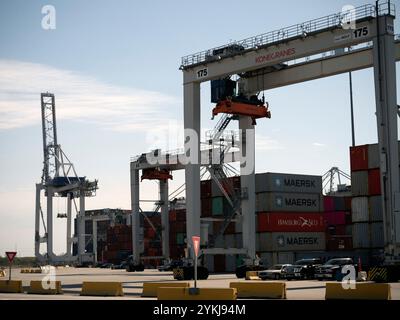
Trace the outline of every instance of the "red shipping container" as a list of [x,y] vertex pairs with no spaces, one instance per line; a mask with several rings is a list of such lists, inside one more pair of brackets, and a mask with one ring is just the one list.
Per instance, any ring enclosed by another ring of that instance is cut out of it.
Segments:
[[331,226],[327,226],[327,235],[336,236],[342,236],[346,235],[346,225],[329,225]]
[[[231,223],[230,222],[225,230],[224,234],[234,234],[235,232],[235,224],[236,223],[232,222]],[[222,228],[223,222],[221,221],[214,221],[213,229],[213,233],[215,234],[219,233],[220,229]]]
[[323,214],[317,213],[290,213],[258,213],[257,217],[258,221],[258,226],[257,231],[260,232],[325,232],[325,224]]
[[350,147],[350,159],[351,171],[368,170],[368,145],[362,145],[360,146]]
[[327,238],[326,243],[327,252],[328,251],[349,250],[353,249],[352,248],[352,237],[350,236],[342,236],[340,237],[331,237]]
[[211,197],[211,180],[205,180],[201,181],[201,198],[207,198]]
[[205,198],[201,199],[201,217],[208,217],[212,216],[212,198]]
[[377,195],[381,195],[380,170],[381,169],[372,169],[368,171],[368,194],[371,196]]
[[214,255],[214,272],[225,272],[226,270],[225,264],[226,256],[224,255]]
[[334,209],[335,207],[334,202],[334,198],[330,196],[325,196],[323,197],[324,207],[324,211],[326,212],[330,212],[336,210]]
[[346,212],[342,211],[340,212],[325,212],[324,215],[324,219],[327,226],[332,225],[345,225],[346,223]]
[[176,211],[170,211],[169,214],[169,221],[176,221],[177,218]]
[[345,197],[345,211],[351,211],[351,203],[352,197]]

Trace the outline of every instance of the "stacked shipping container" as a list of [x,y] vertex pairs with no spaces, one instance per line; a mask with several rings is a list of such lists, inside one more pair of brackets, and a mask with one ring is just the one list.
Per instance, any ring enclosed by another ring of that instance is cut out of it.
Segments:
[[353,247],[356,249],[366,249],[383,248],[384,243],[383,234],[383,220],[380,178],[380,171],[379,167],[380,163],[377,143],[369,145],[363,145],[350,148],[351,175],[352,177],[352,193],[353,197],[351,205],[352,209],[353,235]]
[[257,232],[256,249],[260,257],[267,259],[269,264],[274,263],[294,263],[296,252],[301,251],[317,251],[325,249],[325,226],[323,213],[322,188],[322,176],[297,175],[277,173],[264,173],[256,175],[256,203],[257,219],[256,224]]
[[336,196],[324,196],[324,222],[326,226],[326,247],[327,251],[344,251],[352,249],[352,235],[351,212],[351,197],[335,195]]

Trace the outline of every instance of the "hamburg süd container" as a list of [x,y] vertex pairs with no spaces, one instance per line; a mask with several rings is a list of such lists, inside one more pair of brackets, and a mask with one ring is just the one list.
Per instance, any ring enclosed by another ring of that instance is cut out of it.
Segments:
[[319,213],[283,213],[279,212],[277,213],[272,212],[268,213],[257,213],[257,231],[260,232],[321,232],[325,231],[325,226],[324,215]]

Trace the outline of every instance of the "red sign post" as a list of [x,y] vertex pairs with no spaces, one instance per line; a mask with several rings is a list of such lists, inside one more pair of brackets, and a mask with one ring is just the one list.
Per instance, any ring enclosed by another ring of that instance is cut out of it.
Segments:
[[11,267],[14,259],[17,253],[18,252],[5,252],[9,262],[9,280],[11,280]]
[[199,251],[200,245],[200,237],[198,236],[192,236],[193,247],[194,251],[194,288],[197,289],[197,259]]

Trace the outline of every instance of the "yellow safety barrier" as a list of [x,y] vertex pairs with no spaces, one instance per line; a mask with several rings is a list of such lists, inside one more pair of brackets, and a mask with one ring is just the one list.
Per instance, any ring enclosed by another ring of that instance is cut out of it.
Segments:
[[43,287],[43,285],[42,281],[31,281],[30,283],[30,287],[28,291],[28,293],[33,294],[61,294],[63,293],[61,285],[61,281],[44,282],[45,287]]
[[180,287],[176,288],[172,287],[159,287],[157,291],[157,296],[158,300],[237,300],[237,290],[233,288],[198,288],[198,294],[190,294],[190,288],[184,288]]
[[0,292],[3,293],[23,293],[22,282],[21,280],[0,280]]
[[[28,271],[29,269],[22,268],[20,271],[20,273],[28,273]],[[30,272],[30,271],[29,270],[29,272]]]
[[42,273],[42,269],[40,268],[33,268],[35,269],[30,269],[30,273]]
[[237,294],[238,298],[258,298],[281,299],[286,299],[286,286],[285,282],[246,282],[231,282],[229,287],[237,289]]
[[124,295],[123,291],[122,284],[121,282],[83,282],[82,286],[81,295],[86,296],[122,296]]
[[187,288],[190,286],[188,282],[151,282],[153,283],[145,282],[147,283],[143,283],[143,286],[142,297],[157,297],[157,292],[158,288],[163,287],[180,287]]
[[326,285],[325,299],[339,299],[343,300],[350,299],[376,300],[391,300],[391,288],[389,284],[381,283],[356,283],[354,289],[344,289],[341,282],[327,282]]
[[258,271],[247,271],[246,274],[246,278],[244,279],[249,280],[261,280],[258,275]]
[[4,270],[0,270],[0,277],[5,277],[6,275],[6,271]]

